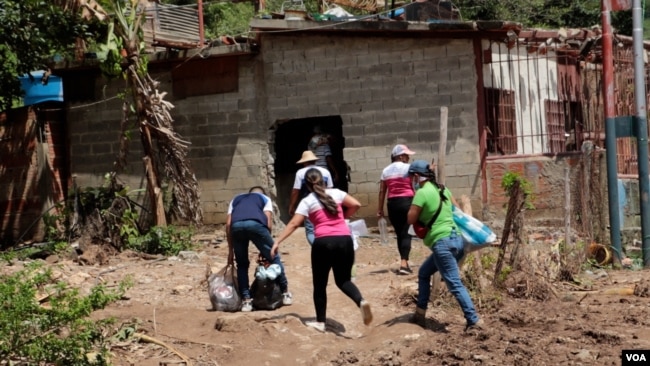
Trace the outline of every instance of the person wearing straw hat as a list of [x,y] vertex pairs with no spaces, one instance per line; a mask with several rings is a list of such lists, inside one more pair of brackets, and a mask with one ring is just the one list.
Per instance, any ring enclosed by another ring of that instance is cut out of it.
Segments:
[[[296,173],[290,198],[289,215],[293,217],[297,206],[298,202],[308,195],[309,191],[305,182],[305,173],[312,168],[317,168],[321,173],[327,188],[333,188],[333,179],[328,169],[316,165],[318,158],[311,150],[307,150],[302,153],[301,159],[295,163],[303,166]],[[313,244],[314,238],[314,226],[308,219],[304,219],[304,224],[306,237],[310,245]]]

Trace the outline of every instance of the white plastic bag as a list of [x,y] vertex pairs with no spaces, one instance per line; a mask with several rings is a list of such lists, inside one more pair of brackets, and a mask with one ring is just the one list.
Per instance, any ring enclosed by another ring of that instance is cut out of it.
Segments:
[[454,222],[460,231],[463,238],[466,244],[465,248],[470,251],[477,250],[489,245],[496,241],[497,238],[495,233],[486,225],[477,219],[465,213],[454,205],[452,209]]
[[359,247],[358,240],[359,236],[367,236],[368,232],[367,233],[367,228],[364,220],[359,220],[352,222],[346,219],[346,223],[350,230],[353,241],[354,250],[356,251]]
[[234,312],[241,310],[241,297],[238,291],[237,280],[235,268],[233,264],[228,264],[219,271],[219,272],[211,274],[208,279],[208,289],[210,300],[215,311]]

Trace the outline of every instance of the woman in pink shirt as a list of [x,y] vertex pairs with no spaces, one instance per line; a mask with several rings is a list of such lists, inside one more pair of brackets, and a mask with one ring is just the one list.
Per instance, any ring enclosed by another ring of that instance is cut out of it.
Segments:
[[411,237],[408,233],[407,215],[414,195],[414,191],[408,173],[410,155],[416,154],[405,145],[399,144],[393,148],[391,155],[391,164],[386,167],[382,172],[380,179],[380,187],[378,199],[378,209],[377,214],[378,218],[384,218],[384,202],[387,195],[387,205],[388,215],[390,222],[394,228],[397,238],[397,246],[401,261],[398,273],[404,275],[413,274],[408,262],[411,249]]
[[306,322],[306,324],[320,331],[325,331],[327,300],[326,289],[330,273],[332,269],[337,287],[356,303],[360,309],[364,324],[368,325],[372,320],[372,315],[370,304],[365,300],[357,287],[351,280],[351,271],[355,255],[353,241],[350,230],[345,220],[356,212],[361,205],[359,201],[345,192],[335,188],[326,188],[322,174],[316,167],[307,171],[305,175],[305,182],[310,193],[300,201],[294,215],[283,231],[276,239],[271,249],[272,259],[277,254],[279,245],[301,225],[306,217],[313,223],[315,239],[311,247],[311,262],[313,281],[313,299],[316,312],[316,322]]

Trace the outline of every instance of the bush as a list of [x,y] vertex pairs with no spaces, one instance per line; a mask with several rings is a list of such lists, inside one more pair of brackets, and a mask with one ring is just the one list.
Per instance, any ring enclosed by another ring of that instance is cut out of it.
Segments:
[[[19,359],[24,364],[89,365],[87,354],[93,352],[97,355],[92,362],[96,365],[106,365],[108,353],[104,334],[112,320],[108,319],[94,321],[87,318],[93,311],[103,308],[120,298],[129,286],[123,282],[117,290],[108,291],[104,286],[94,286],[88,295],[83,296],[75,289],[62,282],[56,283],[49,269],[45,269],[37,262],[31,262],[25,269],[10,275],[0,275],[0,363]],[[44,297],[47,302],[40,304],[39,296]]]
[[132,236],[128,238],[127,248],[140,252],[151,254],[176,255],[181,251],[191,249],[192,245],[191,241],[192,231],[188,229],[178,229],[173,226],[162,227],[154,226],[148,233],[142,236]]

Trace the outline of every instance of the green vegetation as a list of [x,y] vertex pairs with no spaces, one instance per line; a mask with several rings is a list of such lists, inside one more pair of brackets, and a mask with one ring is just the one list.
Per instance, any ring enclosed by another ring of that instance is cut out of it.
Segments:
[[10,362],[20,360],[19,364],[86,365],[92,363],[96,365],[106,365],[108,353],[105,334],[112,320],[91,320],[87,317],[94,311],[102,308],[119,299],[131,285],[126,281],[120,284],[118,290],[109,290],[102,286],[94,286],[88,295],[80,295],[77,289],[70,288],[67,284],[55,281],[50,270],[44,268],[36,262],[31,262],[25,269],[10,275],[0,275],[0,360]]
[[161,227],[154,226],[151,230],[142,236],[136,235],[130,235],[127,240],[126,247],[133,250],[150,254],[176,255],[181,251],[193,249],[191,240],[192,234],[192,230],[188,229],[178,229],[173,226]]
[[[506,20],[520,23],[527,27],[557,29],[562,27],[571,28],[587,28],[601,24],[600,0],[457,0],[452,2],[460,10],[462,18],[466,20]],[[204,18],[206,26],[206,34],[209,39],[221,35],[237,35],[246,33],[250,19],[254,16],[253,1],[239,3],[204,1]],[[612,12],[612,25],[618,32],[628,35],[632,35],[632,11]],[[264,13],[279,12],[285,0],[271,0],[266,2]],[[316,13],[318,9],[318,2],[314,0],[304,0],[307,13]],[[168,0],[163,2],[167,4],[181,5],[196,4],[198,0]],[[362,11],[345,7],[347,11],[359,15]],[[649,27],[644,27],[644,35],[650,35]]]
[[[566,28],[589,28],[593,26],[602,24],[601,17],[600,0],[480,0],[458,0],[453,3],[460,9],[463,19],[470,20],[506,20],[520,23],[527,27],[551,29]],[[612,25],[618,32],[628,35],[632,35],[632,11],[612,12]],[[650,34],[647,30],[645,34]]]
[[483,270],[487,270],[492,269],[493,265],[497,262],[497,260],[496,256],[492,255],[488,252],[481,255],[480,258],[481,265]]
[[502,284],[505,283],[506,280],[510,274],[513,270],[513,268],[507,265],[505,267],[500,270],[498,277],[498,283]]
[[206,5],[204,9],[205,33],[206,39],[214,39],[222,35],[235,36],[243,35],[248,33],[250,20],[254,17],[254,7],[252,2],[247,2],[235,3],[225,2],[223,3],[214,3]]
[[15,101],[22,97],[21,85],[18,77],[37,70],[47,69],[55,57],[73,57],[76,39],[96,39],[105,27],[97,22],[83,20],[79,14],[74,14],[45,0],[0,0],[0,58],[3,62],[0,68],[0,110],[4,110],[12,106]]
[[519,183],[519,186],[522,191],[524,195],[524,201],[526,209],[534,209],[532,202],[534,198],[532,186],[530,182],[516,172],[509,171],[504,175],[502,179],[501,186],[504,190],[507,196],[510,197],[512,194],[512,190],[515,185],[515,181]]

